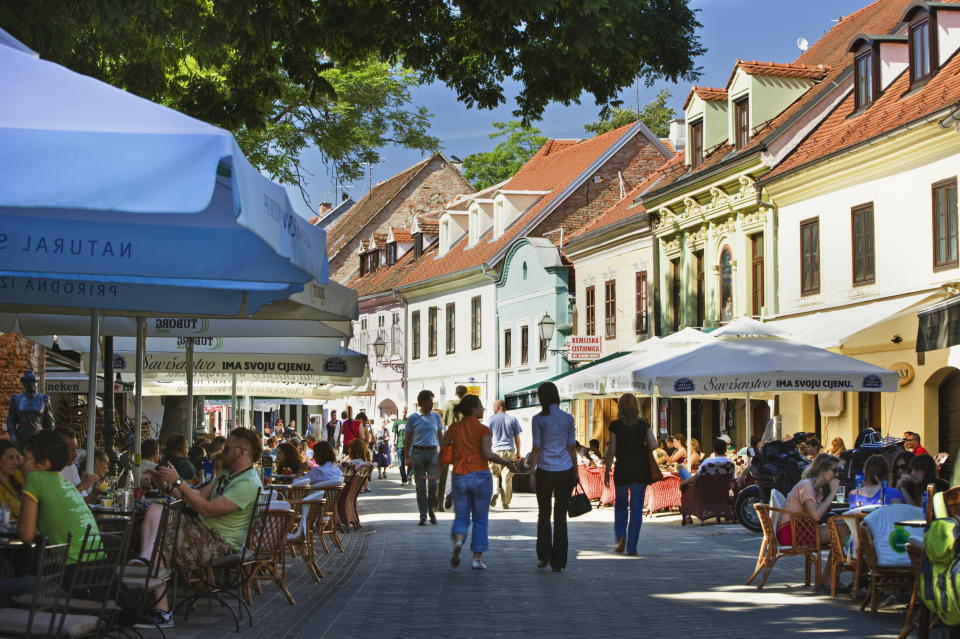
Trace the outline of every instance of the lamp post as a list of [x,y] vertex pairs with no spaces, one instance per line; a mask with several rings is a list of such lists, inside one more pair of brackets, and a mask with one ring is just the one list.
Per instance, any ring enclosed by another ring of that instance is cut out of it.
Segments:
[[378,364],[391,369],[399,373],[403,373],[404,369],[404,363],[390,361],[386,356],[386,343],[381,335],[378,335],[373,345],[375,357]]
[[553,336],[555,329],[556,322],[550,316],[548,312],[541,320],[538,325],[541,339],[549,344],[549,343]]

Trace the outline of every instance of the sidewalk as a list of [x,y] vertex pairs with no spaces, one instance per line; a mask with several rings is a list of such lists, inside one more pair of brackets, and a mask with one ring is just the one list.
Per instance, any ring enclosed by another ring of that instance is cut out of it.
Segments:
[[624,637],[712,635],[734,637],[805,637],[815,633],[836,637],[893,637],[898,633],[904,618],[901,610],[890,606],[874,619],[843,595],[832,601],[825,592],[802,587],[802,559],[790,558],[779,561],[763,591],[742,585],[754,568],[761,537],[736,524],[681,526],[677,515],[645,518],[637,558],[613,554],[612,508],[594,511],[570,522],[570,561],[562,574],[536,568],[535,540],[536,504],[533,495],[515,495],[511,510],[491,509],[490,551],[484,555],[488,571],[471,571],[468,548],[459,567],[451,569],[449,562],[451,513],[441,513],[439,525],[418,527],[414,491],[393,480],[371,480],[373,492],[360,496],[362,530],[344,535],[346,554],[335,551],[319,558],[325,578],[319,585],[311,580],[300,559],[288,559],[288,585],[298,605],[292,607],[271,584],[264,584],[264,595],[255,596],[255,625],[237,635],[227,612],[203,606],[185,623],[179,615],[168,638],[263,637],[278,639],[372,635],[380,637],[597,636]]

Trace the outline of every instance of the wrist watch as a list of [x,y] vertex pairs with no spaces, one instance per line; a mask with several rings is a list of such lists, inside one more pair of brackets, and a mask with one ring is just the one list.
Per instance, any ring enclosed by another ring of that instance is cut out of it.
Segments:
[[178,479],[173,483],[171,487],[171,491],[180,487],[183,482],[183,479],[178,477]]

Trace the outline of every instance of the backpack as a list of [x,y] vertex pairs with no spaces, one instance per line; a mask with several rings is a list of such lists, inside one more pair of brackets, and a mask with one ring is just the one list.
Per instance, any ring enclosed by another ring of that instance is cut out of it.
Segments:
[[960,558],[957,553],[960,549],[960,520],[947,514],[941,493],[934,496],[934,508],[938,517],[928,525],[923,537],[924,547],[920,584],[920,595],[924,604],[939,617],[944,625],[949,626],[960,624]]

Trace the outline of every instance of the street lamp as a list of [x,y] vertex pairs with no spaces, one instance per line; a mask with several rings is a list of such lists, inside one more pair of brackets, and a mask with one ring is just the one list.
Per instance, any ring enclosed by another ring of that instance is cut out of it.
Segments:
[[382,335],[378,335],[377,338],[373,344],[374,353],[378,364],[391,369],[399,373],[404,373],[404,365],[403,361],[397,362],[390,361],[386,356],[386,343],[384,340]]
[[550,316],[548,312],[541,320],[538,325],[539,329],[540,337],[543,341],[549,343],[553,336],[555,329],[556,322]]

